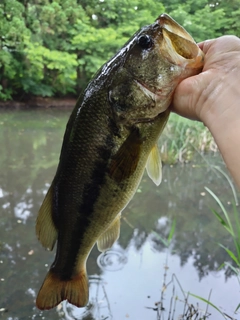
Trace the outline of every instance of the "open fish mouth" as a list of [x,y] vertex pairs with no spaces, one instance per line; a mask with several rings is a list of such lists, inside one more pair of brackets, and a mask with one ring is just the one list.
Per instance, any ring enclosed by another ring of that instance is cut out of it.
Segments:
[[194,43],[196,43],[195,42],[191,35],[180,25],[168,15],[164,13],[157,18],[157,20],[161,27],[169,31],[170,32],[182,37]]
[[161,14],[157,20],[162,29],[163,36],[163,40],[160,49],[164,53],[166,57],[170,62],[175,64],[180,65],[186,68],[192,68],[197,69],[202,67],[202,63],[204,58],[204,55],[197,45],[194,40],[188,32],[174,20],[166,14]]

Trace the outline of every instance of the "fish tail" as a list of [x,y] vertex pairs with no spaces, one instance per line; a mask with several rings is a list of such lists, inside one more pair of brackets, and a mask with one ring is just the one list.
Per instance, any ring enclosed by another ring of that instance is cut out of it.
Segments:
[[61,280],[57,274],[50,270],[47,274],[43,284],[38,294],[36,301],[36,306],[41,310],[48,310],[57,306],[61,301],[66,300],[70,303],[78,307],[84,307],[88,302],[89,296],[88,281],[86,271],[87,270],[83,269],[75,276],[70,280]]

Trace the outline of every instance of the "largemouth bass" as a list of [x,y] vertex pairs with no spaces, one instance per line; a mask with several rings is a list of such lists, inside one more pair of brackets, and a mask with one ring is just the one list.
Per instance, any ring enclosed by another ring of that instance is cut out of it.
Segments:
[[53,263],[37,296],[36,304],[39,309],[49,309],[58,305],[63,299],[78,307],[84,307],[88,302],[89,293],[86,269],[86,261],[95,243],[100,251],[106,251],[119,238],[121,212],[132,198],[141,180],[145,167],[151,179],[159,186],[161,179],[161,161],[156,144],[169,116],[169,108],[174,90],[181,80],[200,72],[203,64],[203,54],[192,38],[185,30],[166,14],[162,14],[153,24],[144,27],[137,32],[133,36],[113,58],[104,64],[79,98],[66,127],[58,168],[55,176],[41,207],[37,218],[36,229],[37,236],[44,247],[52,251],[57,240],[57,252]]

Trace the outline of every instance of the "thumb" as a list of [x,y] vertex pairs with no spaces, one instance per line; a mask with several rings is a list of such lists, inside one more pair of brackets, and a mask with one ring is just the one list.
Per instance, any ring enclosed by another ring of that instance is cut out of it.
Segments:
[[202,100],[202,93],[207,85],[204,80],[203,73],[190,77],[182,81],[177,87],[174,93],[172,104],[172,111],[182,116],[193,120],[197,120],[201,121],[200,116],[200,112],[201,106],[198,106],[200,101]]

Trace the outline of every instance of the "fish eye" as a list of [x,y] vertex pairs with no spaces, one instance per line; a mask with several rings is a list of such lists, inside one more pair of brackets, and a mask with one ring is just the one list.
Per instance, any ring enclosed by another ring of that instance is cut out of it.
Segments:
[[147,35],[141,35],[138,39],[138,44],[144,49],[148,49],[152,47],[153,43],[153,41],[151,37]]

